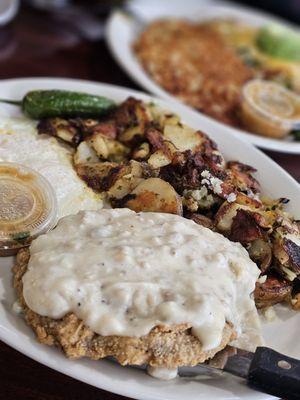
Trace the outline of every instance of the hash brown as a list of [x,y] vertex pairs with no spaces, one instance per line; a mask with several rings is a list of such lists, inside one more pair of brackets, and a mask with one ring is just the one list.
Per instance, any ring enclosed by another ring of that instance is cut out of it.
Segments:
[[240,124],[236,111],[240,98],[241,89],[245,82],[254,77],[253,70],[243,62],[232,47],[228,45],[219,33],[208,26],[177,20],[162,20],[151,23],[141,35],[135,44],[135,51],[144,68],[160,86],[193,107],[225,123],[236,126]]

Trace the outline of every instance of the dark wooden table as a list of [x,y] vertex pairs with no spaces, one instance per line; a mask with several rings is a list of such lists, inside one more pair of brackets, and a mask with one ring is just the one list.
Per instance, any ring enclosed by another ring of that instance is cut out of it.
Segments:
[[[23,7],[15,21],[10,25],[0,30],[0,79],[22,77],[29,77],[46,76],[79,78],[121,85],[138,89],[137,85],[125,75],[111,57],[103,39],[93,40],[87,40],[76,26],[72,23],[41,13]],[[107,400],[123,399],[122,397],[105,392],[74,380],[37,363],[19,353],[0,342],[0,399],[11,400],[86,400],[100,399]],[[266,152],[277,162],[300,182],[300,156]]]

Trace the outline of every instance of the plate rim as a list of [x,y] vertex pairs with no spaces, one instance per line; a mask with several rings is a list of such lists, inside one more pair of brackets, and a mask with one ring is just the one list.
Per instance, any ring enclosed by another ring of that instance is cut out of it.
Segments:
[[[119,46],[115,28],[119,22],[120,18],[128,18],[123,11],[115,10],[110,14],[105,27],[105,39],[108,47],[116,62],[135,83],[141,86],[141,90],[145,90],[149,92],[154,96],[158,96],[166,100],[179,103],[188,108],[193,109],[192,107],[185,104],[162,88],[149,76],[140,63],[131,49],[127,46],[122,50],[131,58],[128,64],[118,50]],[[225,124],[199,111],[194,110],[208,120],[223,128],[242,136],[254,145],[267,150],[281,153],[294,154],[300,154],[300,143],[274,139],[254,134]],[[257,14],[259,16],[274,22],[280,22],[288,26],[296,27],[295,25],[281,18],[268,13],[250,7],[238,6],[234,6],[226,4],[216,4],[212,5],[204,5],[198,7],[205,9],[222,9],[235,10],[239,12],[249,11],[253,15]]]

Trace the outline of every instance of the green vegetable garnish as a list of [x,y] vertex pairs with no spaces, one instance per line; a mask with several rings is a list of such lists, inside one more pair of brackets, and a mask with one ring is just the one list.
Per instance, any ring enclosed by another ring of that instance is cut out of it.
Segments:
[[293,130],[291,133],[296,141],[300,141],[300,130]]
[[263,52],[277,58],[285,60],[296,61],[300,61],[300,33],[281,25],[273,24],[264,27],[260,29],[256,38],[256,44],[259,49]]
[[10,104],[21,106],[24,113],[33,119],[37,119],[55,117],[97,117],[110,111],[116,105],[113,101],[104,97],[84,93],[59,90],[38,90],[27,93],[21,101],[17,101],[2,99],[0,101]]
[[249,48],[242,46],[244,47],[239,47],[237,50],[238,54],[242,59],[245,64],[251,67],[255,68],[260,67],[261,64],[259,60],[257,60],[251,52]]
[[11,236],[14,241],[22,241],[26,239],[30,236],[30,232],[26,231],[24,232],[20,232]]

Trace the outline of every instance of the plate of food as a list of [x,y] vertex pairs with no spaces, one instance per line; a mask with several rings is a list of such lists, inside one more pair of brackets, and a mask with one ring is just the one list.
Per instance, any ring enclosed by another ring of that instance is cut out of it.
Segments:
[[[2,80],[1,95],[5,102],[0,104],[0,208],[1,256],[0,281],[0,339],[29,357],[56,370],[99,388],[137,399],[246,399],[265,400],[272,397],[246,386],[245,380],[217,370],[237,347],[248,354],[262,344],[295,359],[300,357],[298,335],[300,299],[299,292],[299,211],[300,191],[298,183],[274,162],[250,144],[230,132],[225,136],[221,125],[178,103],[172,103],[135,91],[110,85],[76,80],[47,78]],[[279,378],[271,381],[273,387],[283,379],[287,363],[283,363]],[[239,364],[239,376],[249,364],[243,355],[243,364]]]
[[180,101],[194,108],[223,127],[225,136],[229,131],[234,132],[257,146],[270,150],[300,154],[299,132],[298,134],[300,116],[299,112],[300,68],[300,37],[298,28],[270,15],[244,7],[221,5],[200,5],[173,11],[162,10],[159,17],[149,6],[144,13],[142,8],[133,7],[127,12],[115,11],[109,19],[106,32],[107,42],[114,57],[136,83],[148,91],[165,99]]

